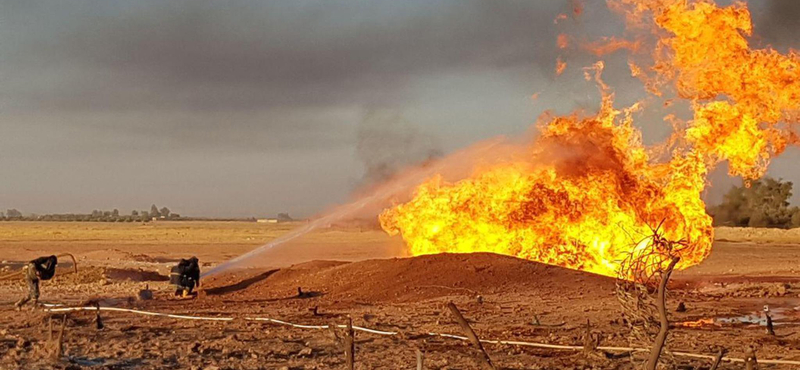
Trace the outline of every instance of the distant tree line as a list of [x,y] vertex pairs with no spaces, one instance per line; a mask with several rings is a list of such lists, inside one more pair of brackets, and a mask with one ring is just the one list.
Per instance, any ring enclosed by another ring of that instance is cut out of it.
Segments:
[[715,226],[763,227],[782,228],[800,227],[800,208],[790,205],[789,199],[792,197],[793,182],[778,180],[768,177],[759,180],[751,181],[738,187],[734,187],[724,195],[723,202],[716,206],[710,208],[709,212],[713,218]]
[[94,210],[90,213],[86,214],[53,214],[37,215],[33,214],[25,216],[16,209],[9,209],[4,213],[0,211],[0,220],[7,221],[73,221],[96,222],[149,222],[153,220],[183,220],[180,214],[173,213],[166,207],[159,208],[153,203],[149,211],[145,210],[140,211],[134,210],[128,215],[122,215],[117,208],[110,211],[98,210]]

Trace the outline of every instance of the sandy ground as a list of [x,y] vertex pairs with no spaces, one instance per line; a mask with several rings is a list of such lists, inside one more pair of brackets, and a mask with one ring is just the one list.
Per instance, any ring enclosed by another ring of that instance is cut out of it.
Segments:
[[[274,224],[246,222],[182,222],[128,223],[69,223],[47,222],[0,222],[0,259],[11,260],[28,260],[43,255],[66,252],[74,254],[79,260],[94,265],[135,265],[139,262],[162,262],[171,265],[179,259],[194,255],[204,262],[215,264],[243,254],[303,224],[299,222]],[[252,263],[262,268],[277,268],[316,259],[346,261],[403,256],[403,244],[399,238],[390,238],[381,230],[353,228],[349,229],[330,228],[317,231],[286,244]]]
[[[587,318],[602,346],[631,346],[625,317],[614,293],[613,279],[490,254],[428,256],[404,259],[401,241],[377,230],[338,228],[322,230],[275,249],[261,257],[256,268],[219,276],[205,282],[199,298],[187,299],[174,298],[165,279],[170,266],[181,257],[196,255],[208,267],[264,244],[300,224],[176,222],[146,224],[126,223],[0,223],[0,258],[9,270],[38,255],[72,252],[79,260],[80,274],[64,274],[42,285],[42,301],[75,304],[93,300],[104,306],[136,308],[152,311],[237,319],[226,323],[103,312],[104,329],[97,329],[94,312],[72,313],[68,318],[63,342],[64,354],[57,362],[46,358],[53,340],[48,343],[47,314],[40,310],[17,312],[10,306],[24,291],[20,281],[0,281],[0,369],[30,368],[175,369],[324,369],[345,367],[342,349],[331,330],[301,329],[265,322],[245,321],[243,317],[261,316],[312,325],[343,324],[349,316],[355,325],[400,333],[392,337],[360,332],[356,334],[356,369],[414,368],[417,350],[423,351],[426,369],[479,369],[475,349],[458,340],[426,335],[431,332],[462,334],[444,305],[451,300],[459,306],[482,338],[582,346]],[[742,357],[746,346],[754,346],[761,359],[800,359],[800,233],[793,230],[762,230],[719,228],[712,255],[700,265],[674,274],[669,306],[684,302],[686,312],[672,312],[673,323],[707,320],[706,324],[691,328],[680,324],[671,331],[671,350],[711,354],[724,346],[732,357]],[[486,349],[500,369],[636,369],[629,354],[607,350],[594,354],[508,345],[486,345]],[[768,304],[776,322],[776,336],[766,335],[761,309]],[[674,362],[682,368],[708,368],[710,361],[677,357]],[[154,300],[136,300],[137,293],[147,285],[156,294]],[[797,367],[762,364],[762,369]],[[721,368],[743,368],[743,364],[724,364]]]

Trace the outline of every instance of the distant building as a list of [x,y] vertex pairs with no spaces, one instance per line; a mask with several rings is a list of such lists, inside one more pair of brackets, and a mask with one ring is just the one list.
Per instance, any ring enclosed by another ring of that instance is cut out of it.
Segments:
[[259,223],[277,223],[278,221],[277,219],[273,218],[269,218],[265,219],[257,219],[256,222]]

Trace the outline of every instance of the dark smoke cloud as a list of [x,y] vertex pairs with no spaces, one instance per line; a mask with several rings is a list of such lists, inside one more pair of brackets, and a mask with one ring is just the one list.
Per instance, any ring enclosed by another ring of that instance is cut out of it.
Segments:
[[757,2],[751,5],[753,17],[755,38],[765,45],[771,45],[783,51],[789,48],[798,48],[797,39],[797,35],[800,30],[800,1],[792,0],[769,0],[762,2]]
[[[522,130],[535,116],[521,102],[503,103],[508,95],[527,103],[526,96],[545,88],[532,82],[552,74],[555,60],[555,15],[569,9],[566,2],[450,0],[367,1],[315,0],[218,2],[205,0],[154,1],[86,0],[15,1],[0,0],[0,154],[7,172],[0,203],[29,212],[70,212],[112,207],[141,207],[140,203],[166,204],[185,214],[240,215],[287,213],[311,215],[327,203],[344,199],[365,165],[368,177],[425,156],[429,148],[412,150],[410,155],[390,148],[389,162],[359,162],[353,151],[366,152],[375,134],[423,141],[449,130],[459,138],[441,137],[441,147],[450,150],[494,133],[488,118]],[[365,109],[402,112],[415,124],[381,131],[365,128],[362,115]],[[311,196],[321,186],[327,190]]]
[[[405,163],[421,161],[439,149],[446,153],[492,135],[522,133],[544,108],[565,113],[582,104],[593,111],[595,86],[582,80],[580,68],[592,63],[567,54],[568,70],[560,80],[553,81],[556,35],[561,32],[607,36],[621,34],[622,22],[606,10],[604,2],[586,2],[582,16],[554,25],[556,14],[571,11],[570,1],[412,0],[247,0],[228,2],[201,0],[55,0],[33,1],[0,0],[0,157],[5,171],[0,198],[3,207],[38,213],[88,211],[99,208],[141,208],[141,204],[165,204],[184,214],[248,216],[289,212],[294,215],[311,215],[327,204],[345,199],[358,179],[379,179]],[[798,27],[796,1],[751,2],[758,38],[781,47],[791,46]],[[616,84],[610,67],[606,75],[621,104],[641,96],[639,83]],[[363,111],[401,112],[400,118],[365,118]],[[621,53],[618,58],[627,79],[626,59]],[[396,142],[413,142],[416,146],[394,147]],[[528,98],[535,93],[542,93],[534,104]],[[572,74],[581,82],[563,79]],[[665,127],[658,119],[650,126]]]
[[[15,35],[6,62],[32,75],[38,71],[59,71],[59,77],[48,80],[48,88],[14,93],[15,100],[23,106],[39,109],[79,111],[152,109],[216,111],[357,104],[393,104],[402,98],[410,78],[460,70],[502,69],[528,65],[550,68],[554,35],[553,13],[527,2],[458,1],[434,2],[281,1],[220,4],[208,1],[139,2],[135,5],[98,2],[85,3],[81,14],[64,8],[73,6],[65,2],[14,6],[6,20]],[[57,17],[51,25],[47,17]]]
[[420,128],[407,120],[398,112],[372,110],[367,112],[357,128],[357,158],[363,163],[365,170],[362,186],[374,185],[389,179],[399,171],[408,166],[422,163],[443,155],[438,140],[430,134],[422,132]]

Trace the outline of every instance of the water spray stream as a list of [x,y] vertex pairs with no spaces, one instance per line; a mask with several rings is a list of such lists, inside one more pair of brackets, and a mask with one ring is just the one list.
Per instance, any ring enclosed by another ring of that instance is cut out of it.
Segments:
[[203,277],[212,275],[216,273],[224,271],[236,265],[241,262],[265,252],[274,247],[293,240],[314,230],[322,226],[325,226],[342,218],[362,208],[376,199],[379,194],[375,194],[368,197],[341,207],[335,211],[312,221],[302,227],[297,228],[247,253],[227,261],[215,267],[202,275]]
[[486,145],[473,150],[462,150],[419,170],[415,170],[388,183],[379,187],[370,194],[355,201],[341,206],[301,227],[295,229],[247,253],[224,262],[201,275],[205,277],[226,271],[252,258],[268,251],[275,247],[293,240],[311,232],[321,227],[326,227],[335,222],[355,214],[366,207],[375,205],[379,202],[384,202],[401,192],[417,185],[435,173],[439,172],[454,161],[461,160],[464,156],[480,154],[494,148],[504,140],[496,139],[491,141]]

